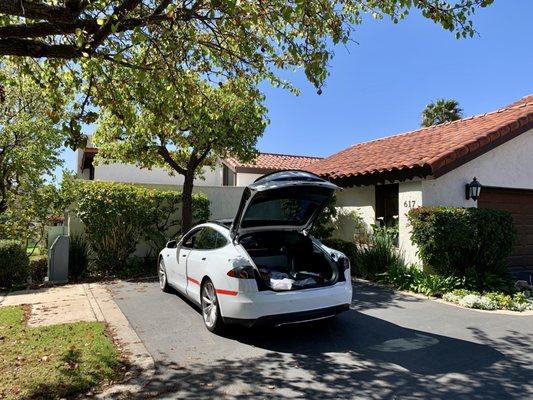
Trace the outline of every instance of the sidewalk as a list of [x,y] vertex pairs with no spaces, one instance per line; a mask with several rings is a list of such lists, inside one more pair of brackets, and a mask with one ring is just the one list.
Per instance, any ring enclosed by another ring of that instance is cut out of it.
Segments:
[[129,393],[133,394],[139,392],[151,379],[155,371],[154,361],[144,345],[130,325],[127,319],[115,303],[105,283],[93,283],[89,284],[72,284],[51,287],[34,290],[27,290],[9,293],[0,297],[0,307],[19,305],[30,305],[31,311],[28,321],[28,326],[40,326],[75,322],[80,321],[95,321],[107,323],[120,345],[127,355],[132,368],[132,377],[129,381],[112,387],[96,396],[96,398],[126,398]]

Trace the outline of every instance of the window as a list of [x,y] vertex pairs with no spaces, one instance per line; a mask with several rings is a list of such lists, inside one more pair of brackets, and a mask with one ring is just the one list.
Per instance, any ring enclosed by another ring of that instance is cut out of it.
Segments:
[[298,226],[306,224],[316,211],[322,208],[332,194],[332,190],[320,188],[308,187],[304,190],[300,187],[289,187],[275,190],[270,190],[263,194],[257,194],[248,208],[241,223],[243,228],[265,225],[296,225]]
[[375,185],[376,218],[379,226],[393,227],[398,224],[399,206],[398,202],[399,190],[399,184],[388,184],[384,185]]
[[203,229],[199,229],[192,232],[185,237],[182,243],[183,247],[191,249],[194,248],[195,243],[198,237],[202,230]]
[[214,229],[208,227],[204,227],[201,231],[194,243],[194,249],[208,250],[222,247],[226,245],[227,241],[223,235]]
[[235,172],[234,172],[229,168],[225,165],[223,165],[223,186],[235,186]]

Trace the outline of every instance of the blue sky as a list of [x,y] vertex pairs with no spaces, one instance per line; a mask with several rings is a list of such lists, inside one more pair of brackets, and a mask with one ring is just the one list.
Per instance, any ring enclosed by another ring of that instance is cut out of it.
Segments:
[[[492,6],[478,11],[473,20],[480,36],[469,39],[456,40],[454,35],[415,14],[397,25],[385,20],[381,21],[367,20],[364,25],[356,27],[354,39],[358,42],[345,47],[338,47],[330,68],[331,73],[320,97],[301,73],[297,72],[288,77],[302,90],[299,96],[263,85],[271,122],[258,144],[259,151],[282,153],[327,156],[353,144],[414,129],[420,125],[420,114],[427,103],[438,98],[457,98],[466,116],[494,110],[533,92],[533,0],[496,0]],[[72,151],[64,151],[65,167],[75,169],[75,159]]]

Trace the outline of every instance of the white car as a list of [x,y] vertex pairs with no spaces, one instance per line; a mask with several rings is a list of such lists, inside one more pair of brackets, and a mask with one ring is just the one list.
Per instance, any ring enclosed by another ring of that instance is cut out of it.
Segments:
[[213,332],[221,331],[226,324],[258,325],[263,323],[277,325],[302,322],[333,317],[337,314],[348,309],[352,298],[352,290],[349,259],[342,253],[327,247],[308,233],[326,203],[339,187],[311,173],[300,171],[283,171],[262,176],[245,189],[236,217],[232,220],[224,220],[205,223],[195,226],[180,241],[170,240],[160,254],[158,271],[160,287],[166,292],[171,286],[200,306],[207,329]]

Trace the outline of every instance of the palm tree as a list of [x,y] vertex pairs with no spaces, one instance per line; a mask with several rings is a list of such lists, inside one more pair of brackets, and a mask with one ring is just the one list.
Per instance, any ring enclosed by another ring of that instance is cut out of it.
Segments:
[[422,122],[420,126],[427,127],[457,120],[462,118],[463,110],[459,106],[458,101],[451,99],[448,100],[444,99],[438,99],[436,102],[432,102],[427,105],[422,114]]

